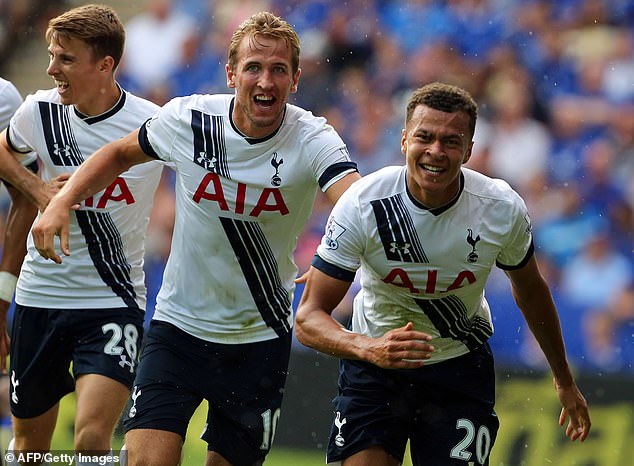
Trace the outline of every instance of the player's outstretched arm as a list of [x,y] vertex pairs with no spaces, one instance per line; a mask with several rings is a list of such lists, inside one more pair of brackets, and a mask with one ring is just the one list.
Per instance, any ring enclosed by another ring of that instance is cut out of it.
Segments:
[[38,221],[34,226],[32,232],[35,245],[41,256],[60,264],[62,260],[55,250],[54,243],[55,235],[60,237],[61,252],[65,255],[70,255],[69,242],[69,211],[74,205],[105,188],[120,174],[137,164],[153,160],[142,151],[138,142],[138,129],[125,137],[104,146],[87,159],[71,177],[63,187],[52,199]]
[[566,434],[572,441],[579,439],[583,441],[587,438],[591,425],[590,417],[587,402],[575,382],[568,363],[558,314],[548,285],[541,274],[534,255],[525,266],[518,270],[507,271],[507,275],[511,280],[513,295],[518,306],[522,312],[527,323],[544,353],[553,374],[556,391],[562,406],[559,422],[562,427],[569,418]]
[[435,349],[428,343],[432,338],[423,332],[415,331],[411,322],[400,328],[391,330],[379,338],[373,338],[348,331],[330,315],[344,297],[351,283],[330,277],[312,266],[305,276],[306,285],[296,315],[295,328],[296,336],[301,343],[322,352],[339,358],[364,360],[383,368],[394,369],[404,369],[421,367]]

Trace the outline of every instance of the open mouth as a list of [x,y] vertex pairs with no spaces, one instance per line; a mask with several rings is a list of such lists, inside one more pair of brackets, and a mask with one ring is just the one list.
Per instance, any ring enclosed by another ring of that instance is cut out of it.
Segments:
[[268,108],[272,106],[276,100],[275,97],[268,95],[256,95],[254,98],[254,102],[259,106],[260,106]]
[[55,81],[56,85],[58,90],[62,91],[68,89],[69,85],[69,83],[64,81],[56,80]]

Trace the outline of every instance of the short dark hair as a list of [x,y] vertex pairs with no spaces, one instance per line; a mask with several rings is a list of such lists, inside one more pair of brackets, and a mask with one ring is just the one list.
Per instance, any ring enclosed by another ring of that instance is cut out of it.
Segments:
[[95,61],[110,55],[114,60],[114,70],[118,65],[123,54],[125,39],[125,30],[116,12],[110,6],[90,4],[71,9],[49,21],[45,36],[47,41],[58,40],[58,37],[75,38],[83,41],[91,48]]
[[415,90],[409,98],[407,105],[405,124],[409,122],[416,108],[420,105],[424,105],[433,109],[449,113],[460,112],[464,112],[470,117],[470,123],[471,137],[474,134],[477,117],[477,105],[470,93],[459,87],[453,85],[437,82],[426,85]]

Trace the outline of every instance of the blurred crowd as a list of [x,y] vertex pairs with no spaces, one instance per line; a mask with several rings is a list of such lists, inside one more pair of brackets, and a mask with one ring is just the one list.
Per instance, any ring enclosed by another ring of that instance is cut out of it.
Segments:
[[13,54],[18,52],[19,48],[15,44],[24,37],[25,33],[34,30],[41,31],[46,24],[47,19],[55,15],[59,10],[60,0],[0,0],[0,66],[11,58]]
[[[228,93],[224,68],[229,40],[235,27],[253,11],[268,9],[286,18],[297,30],[302,41],[301,78],[294,102],[328,119],[341,135],[363,175],[386,165],[403,164],[399,143],[406,100],[411,90],[430,81],[446,81],[468,89],[480,105],[473,156],[468,166],[489,175],[505,179],[524,197],[530,210],[540,267],[553,287],[572,361],[581,368],[602,371],[634,371],[634,0],[273,0],[145,0],[142,11],[128,21],[126,51],[118,77],[124,88],[162,104],[174,96],[196,93]],[[503,272],[495,272],[487,288],[497,334],[492,340],[498,359],[535,366],[543,365],[514,305]],[[151,225],[147,264],[150,311],[171,239],[173,215],[173,178],[166,172],[158,194]],[[300,273],[308,268],[330,209],[320,198],[312,220],[300,241],[297,256]]]

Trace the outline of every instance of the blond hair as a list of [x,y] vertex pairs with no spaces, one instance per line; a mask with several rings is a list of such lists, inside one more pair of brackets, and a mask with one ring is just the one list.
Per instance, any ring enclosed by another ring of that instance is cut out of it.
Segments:
[[228,54],[228,62],[231,69],[234,71],[238,61],[238,52],[240,44],[245,37],[254,38],[259,35],[269,38],[284,40],[291,49],[291,60],[292,72],[296,73],[299,68],[300,44],[299,38],[296,32],[290,24],[281,18],[269,12],[264,11],[254,14],[240,24],[233,34],[230,44]]

